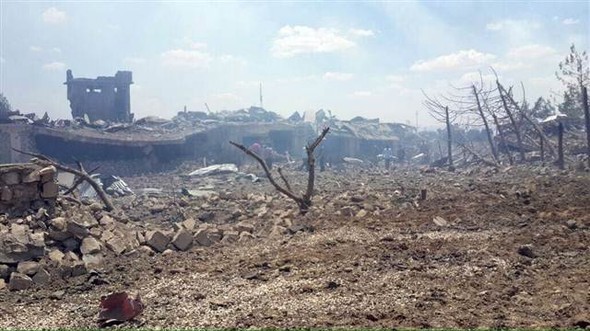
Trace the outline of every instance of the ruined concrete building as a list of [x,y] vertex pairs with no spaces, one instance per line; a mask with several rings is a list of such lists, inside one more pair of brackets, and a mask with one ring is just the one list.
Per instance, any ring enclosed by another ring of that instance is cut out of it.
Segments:
[[66,81],[64,84],[67,85],[67,97],[70,102],[73,118],[82,118],[87,114],[89,121],[94,121],[101,120],[115,122],[130,122],[134,119],[130,111],[130,84],[132,84],[132,72],[128,71],[118,71],[115,75],[110,77],[100,76],[95,79],[85,78],[74,78],[71,70],[67,70]]

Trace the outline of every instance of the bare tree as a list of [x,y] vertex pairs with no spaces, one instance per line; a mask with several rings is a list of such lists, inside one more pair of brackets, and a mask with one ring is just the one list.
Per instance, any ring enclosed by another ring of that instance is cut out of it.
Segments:
[[481,72],[479,74],[479,81],[475,81],[465,86],[459,87],[451,86],[453,91],[442,97],[446,102],[457,106],[457,112],[461,114],[464,121],[467,121],[468,126],[483,126],[494,163],[498,162],[497,150],[493,140],[493,136],[492,129],[490,125],[488,115],[484,110],[484,105],[487,104],[493,89],[485,84]]
[[501,84],[500,84],[498,76],[495,70],[491,68],[496,78],[496,82],[497,90],[499,95],[505,112],[509,119],[516,137],[521,162],[524,162],[526,159],[523,146],[522,139],[521,130],[510,108],[506,99],[507,97],[503,92],[504,90]]
[[485,128],[488,141],[491,151],[494,160],[498,160],[496,149],[493,141],[491,131],[488,122],[484,113],[482,107],[480,100],[480,94],[484,92],[481,89],[483,89],[483,82],[481,88],[479,91],[474,84],[471,85],[474,97],[476,101],[477,109]]
[[448,167],[449,171],[454,171],[453,159],[452,152],[452,129],[451,125],[457,118],[458,114],[454,111],[450,111],[448,106],[441,103],[437,98],[428,96],[423,90],[422,92],[426,99],[424,102],[424,104],[428,110],[430,115],[435,119],[440,122],[445,123],[447,132],[447,153]]
[[525,120],[531,124],[533,128],[536,132],[541,138],[544,142],[544,144],[555,159],[557,155],[552,143],[545,134],[542,129],[537,122],[528,115],[514,99],[511,92],[506,90],[504,86],[497,81],[499,93],[503,93],[503,94],[508,102],[513,108],[517,110],[518,114],[522,116]]
[[271,184],[280,192],[296,202],[299,207],[301,214],[306,214],[309,209],[312,205],[312,198],[314,189],[315,177],[315,160],[314,151],[322,142],[329,131],[329,127],[326,127],[314,141],[306,146],[307,159],[308,165],[308,180],[305,193],[301,196],[297,195],[292,191],[291,186],[279,167],[278,171],[280,176],[285,185],[284,187],[278,184],[272,175],[265,161],[258,155],[243,145],[232,141],[230,143],[248,155],[254,158],[261,165]]
[[585,117],[585,123],[587,139],[587,147],[588,165],[590,168],[590,108],[589,110],[590,105],[588,103],[588,93],[587,88],[586,86],[582,86],[582,98]]

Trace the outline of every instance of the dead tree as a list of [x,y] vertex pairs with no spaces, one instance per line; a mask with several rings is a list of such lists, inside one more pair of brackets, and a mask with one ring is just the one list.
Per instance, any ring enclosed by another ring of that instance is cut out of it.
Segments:
[[[73,191],[78,185],[84,181],[88,182],[96,192],[98,196],[105,206],[105,211],[113,211],[115,208],[107,194],[103,189],[84,169],[81,163],[77,161],[80,170],[77,170],[61,164],[44,155],[40,154],[22,151],[14,148],[12,149],[17,152],[34,157],[30,162],[43,166],[54,166],[56,169],[76,175],[78,179],[68,191],[69,192]],[[96,170],[96,167],[92,172]]]
[[308,167],[308,180],[305,193],[301,196],[296,195],[292,190],[288,181],[283,174],[281,169],[278,170],[281,179],[284,183],[285,187],[279,185],[273,177],[265,161],[257,154],[241,144],[232,141],[228,142],[241,150],[246,154],[254,158],[262,167],[271,184],[280,192],[296,202],[300,210],[301,214],[306,214],[309,209],[312,205],[312,198],[314,189],[315,177],[315,160],[314,151],[322,142],[329,131],[329,127],[325,127],[322,131],[319,136],[315,139],[313,143],[307,145],[306,148]]
[[564,129],[563,125],[561,121],[559,121],[558,126],[558,157],[557,164],[559,168],[559,169],[563,170],[565,168],[564,165],[564,158],[563,141],[563,137]]
[[523,162],[526,160],[522,141],[522,137],[520,127],[517,123],[514,116],[512,112],[508,106],[506,99],[507,98],[503,93],[503,88],[499,81],[498,77],[496,73],[492,67],[492,70],[496,76],[496,82],[498,93],[500,97],[504,110],[509,119],[514,131],[517,140],[518,150],[519,148],[520,161]]
[[488,141],[491,150],[492,156],[497,162],[498,158],[498,157],[495,146],[493,142],[491,131],[488,122],[484,113],[482,107],[480,100],[479,95],[481,92],[476,88],[475,83],[471,85],[473,92],[476,101],[477,109],[485,128]]
[[426,99],[424,102],[424,104],[427,108],[431,116],[435,119],[440,122],[444,122],[446,126],[447,136],[447,155],[448,167],[449,171],[454,171],[454,168],[452,152],[452,123],[456,120],[457,116],[457,112],[451,112],[448,106],[444,105],[437,99],[429,96],[423,91],[422,91]]
[[500,141],[505,150],[509,160],[509,164],[513,166],[514,161],[513,160],[512,155],[509,150],[507,145],[505,136],[504,131],[502,127],[499,122],[498,118],[496,114],[492,112],[492,116],[495,124],[498,130]]
[[587,147],[588,165],[590,168],[590,109],[589,111],[590,106],[588,102],[588,92],[586,86],[582,86],[582,99],[585,119],[585,123],[587,140]]
[[544,141],[548,151],[552,154],[553,158],[557,156],[553,145],[536,121],[535,121],[525,112],[521,108],[518,104],[514,99],[511,93],[509,93],[500,83],[499,88],[503,92],[507,99],[514,108],[518,110],[519,114],[528,122],[532,125],[533,128],[537,133]]
[[480,77],[479,82],[474,82],[466,86],[460,87],[451,86],[454,90],[442,98],[447,102],[456,105],[459,113],[463,115],[463,120],[467,126],[483,126],[489,146],[491,155],[496,164],[498,160],[497,150],[492,137],[492,129],[489,123],[489,118],[484,109],[484,105],[488,105],[488,100],[493,90],[491,87],[486,85],[480,71]]

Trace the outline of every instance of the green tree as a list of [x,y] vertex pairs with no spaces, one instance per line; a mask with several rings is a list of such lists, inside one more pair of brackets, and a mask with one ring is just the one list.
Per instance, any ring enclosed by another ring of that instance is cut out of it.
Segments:
[[11,110],[11,106],[9,102],[5,96],[1,93],[0,94],[0,118],[3,118],[8,116],[8,114]]
[[568,85],[566,89],[563,94],[563,101],[558,106],[558,110],[569,117],[577,118],[581,118],[583,115],[583,111],[581,99],[581,95],[580,88],[573,85]]
[[571,117],[576,117],[578,118],[583,116],[583,110],[581,98],[581,90],[582,86],[588,86],[590,79],[590,70],[589,66],[588,55],[586,51],[578,52],[573,43],[570,48],[570,52],[563,61],[559,62],[559,70],[556,74],[557,78],[563,83],[566,89],[564,93],[564,98],[562,103],[558,105],[559,111]]

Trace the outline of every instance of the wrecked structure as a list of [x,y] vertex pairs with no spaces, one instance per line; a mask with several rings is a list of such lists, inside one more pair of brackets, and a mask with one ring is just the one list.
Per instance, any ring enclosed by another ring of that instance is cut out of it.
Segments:
[[[120,175],[126,175],[172,169],[182,161],[206,159],[208,163],[235,163],[239,165],[247,161],[245,157],[227,142],[231,140],[248,146],[254,143],[270,146],[278,153],[283,155],[287,152],[296,159],[301,158],[303,147],[317,135],[317,128],[327,124],[301,121],[289,121],[272,112],[256,107],[247,109],[215,113],[181,112],[171,120],[153,117],[142,118],[132,123],[121,123],[109,124],[103,121],[86,119],[47,121],[37,120],[30,123],[12,123],[0,124],[0,138],[11,143],[0,146],[0,163],[26,162],[28,157],[17,152],[11,148],[40,153],[65,163],[70,163],[75,159],[81,161],[89,168],[100,164],[102,173]],[[374,158],[386,146],[412,145],[417,138],[413,128],[402,124],[381,123],[377,120],[358,118],[350,121],[330,120],[331,132],[323,143],[328,163],[339,163],[343,157]]]
[[132,83],[132,72],[128,71],[119,71],[113,76],[108,77],[100,76],[95,79],[83,78],[74,78],[71,70],[67,70],[66,76],[67,94],[71,109],[73,118],[84,118],[85,115],[91,121],[101,120],[115,122],[131,122],[133,118],[130,105],[130,86]]

